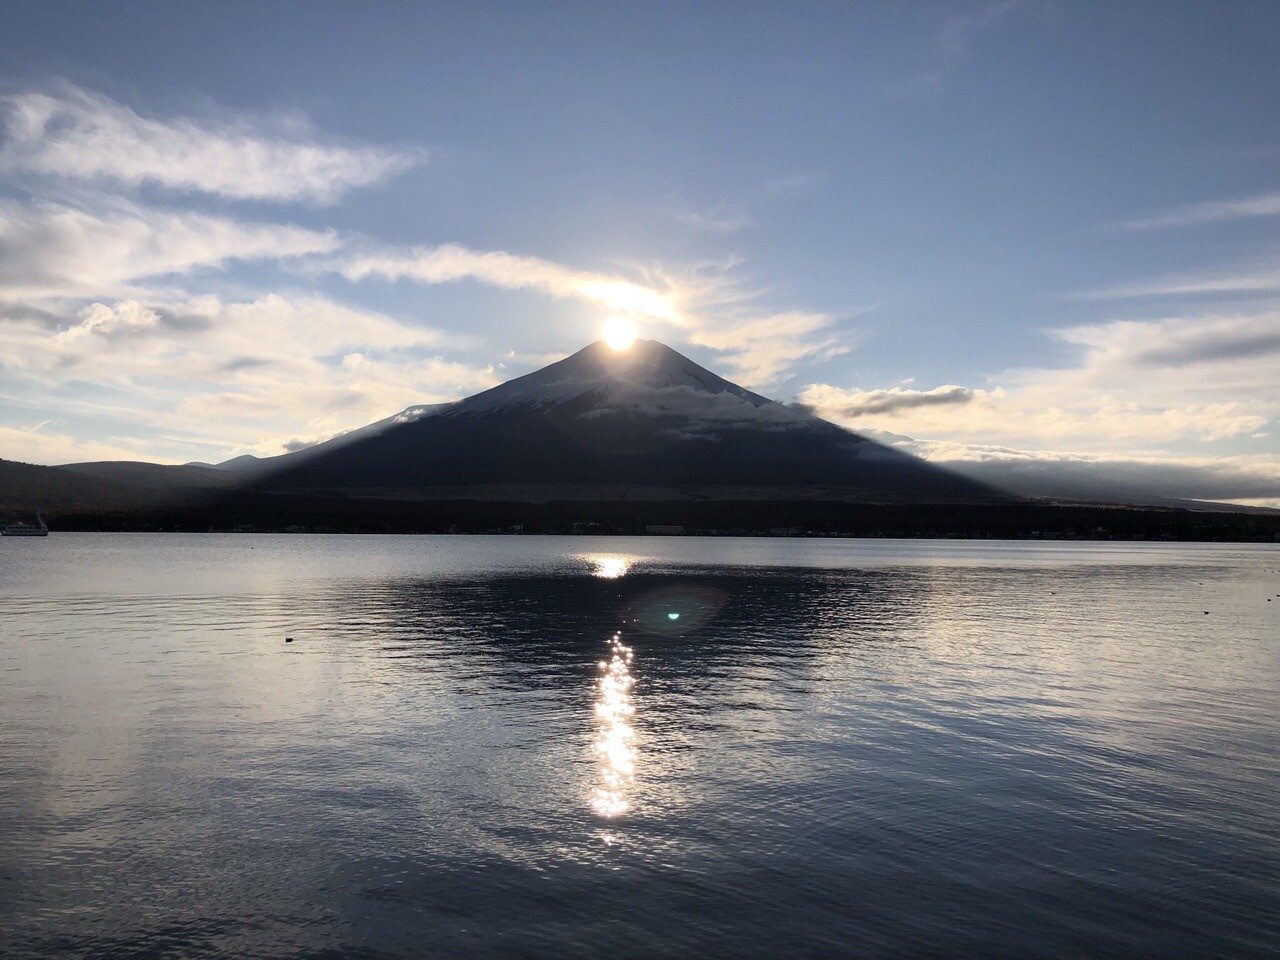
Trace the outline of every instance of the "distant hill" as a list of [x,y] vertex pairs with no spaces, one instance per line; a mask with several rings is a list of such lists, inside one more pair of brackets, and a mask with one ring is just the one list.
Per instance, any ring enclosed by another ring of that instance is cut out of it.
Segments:
[[233,473],[212,465],[169,465],[130,461],[101,461],[67,464],[62,469],[77,475],[108,481],[130,487],[155,490],[170,490],[175,488],[198,489],[227,489],[236,485],[237,479]]
[[15,517],[32,513],[37,509],[119,508],[137,501],[136,491],[116,482],[79,474],[61,467],[42,466],[0,459],[0,516]]
[[0,460],[0,517],[22,517],[40,510],[52,513],[95,512],[120,513],[206,500],[213,492],[233,489],[237,482],[235,477],[213,469],[122,461],[74,464],[54,467]]

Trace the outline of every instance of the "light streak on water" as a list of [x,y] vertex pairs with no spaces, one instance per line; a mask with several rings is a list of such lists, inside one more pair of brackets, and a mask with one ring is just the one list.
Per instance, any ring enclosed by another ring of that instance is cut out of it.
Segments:
[[614,817],[625,813],[630,807],[628,792],[634,780],[635,751],[634,746],[635,734],[630,722],[634,709],[630,692],[634,682],[629,667],[634,652],[621,642],[621,633],[615,633],[609,641],[610,660],[598,662],[601,674],[597,683],[595,710],[597,721],[597,734],[594,746],[598,759],[601,784],[595,789],[591,802],[593,809],[603,817]]

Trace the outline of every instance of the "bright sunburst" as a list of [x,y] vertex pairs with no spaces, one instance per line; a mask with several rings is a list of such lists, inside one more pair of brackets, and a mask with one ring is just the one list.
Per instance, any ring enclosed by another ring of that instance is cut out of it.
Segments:
[[617,351],[624,351],[630,348],[637,337],[638,333],[636,326],[631,320],[621,316],[613,316],[606,321],[602,330],[603,338],[610,347]]

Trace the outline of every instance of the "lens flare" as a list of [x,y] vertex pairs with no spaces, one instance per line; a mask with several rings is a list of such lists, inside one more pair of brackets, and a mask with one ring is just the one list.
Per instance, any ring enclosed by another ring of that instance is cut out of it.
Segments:
[[605,322],[602,332],[603,339],[615,351],[624,351],[630,348],[638,336],[636,324],[624,316],[613,316]]
[[627,626],[649,634],[671,637],[689,634],[711,623],[719,614],[728,600],[728,595],[717,587],[706,584],[679,582],[633,596],[623,609],[623,621]]

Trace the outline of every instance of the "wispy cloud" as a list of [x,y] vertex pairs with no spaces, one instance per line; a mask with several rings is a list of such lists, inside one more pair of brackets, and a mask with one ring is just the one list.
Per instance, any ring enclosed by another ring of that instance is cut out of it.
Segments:
[[802,405],[821,411],[826,415],[852,421],[862,417],[874,415],[887,415],[928,406],[947,406],[968,404],[986,395],[984,391],[957,385],[944,385],[928,390],[918,390],[899,387],[869,390],[844,390],[824,384],[811,384],[796,397]]
[[573,269],[542,258],[515,255],[502,251],[478,251],[456,244],[446,244],[434,247],[420,247],[404,252],[391,251],[352,257],[336,265],[337,270],[351,280],[379,277],[390,280],[407,279],[426,284],[449,283],[468,279],[507,289],[534,289],[555,297],[577,298],[598,304],[608,309],[679,323],[681,318],[670,296],[662,291],[617,277]]
[[4,451],[5,458],[29,463],[44,464],[108,460],[132,460],[145,455],[139,445],[109,437],[89,440],[71,435],[58,429],[58,425],[45,421],[29,427],[0,425],[0,450]]
[[1280,313],[1212,315],[1189,318],[1176,317],[1158,321],[1117,321],[1104,324],[1076,326],[1053,332],[1056,338],[1090,348],[1093,363],[1142,369],[1178,368],[1196,365],[1254,363],[1280,358]]
[[1260,505],[1280,505],[1280,458],[1270,455],[1215,457],[1157,456],[1136,454],[1086,455],[1049,449],[1019,449],[988,445],[922,441],[899,437],[887,439],[892,445],[980,481],[1026,495],[1083,499],[1183,499],[1242,502]]
[[104,96],[65,84],[57,93],[29,92],[0,97],[5,116],[6,140],[0,151],[0,170],[87,181],[106,181],[133,187],[149,184],[175,190],[200,192],[240,199],[332,202],[351,188],[370,185],[421,162],[426,154],[375,147],[328,145],[309,139],[288,138],[265,131],[262,120],[243,119],[235,123],[218,123],[181,117],[158,119],[142,116],[129,107]]
[[137,280],[186,273],[201,268],[218,268],[233,260],[276,259],[334,252],[340,241],[332,231],[315,231],[288,225],[254,223],[186,211],[169,211],[118,203],[100,213],[53,202],[24,203],[0,200],[0,300],[64,297],[135,296]]
[[470,280],[508,289],[532,289],[559,298],[573,298],[596,304],[608,310],[670,325],[688,342],[720,352],[724,363],[747,385],[760,387],[775,383],[801,361],[829,358],[848,349],[848,341],[831,332],[837,318],[825,313],[798,311],[769,312],[758,307],[756,294],[743,290],[729,273],[736,264],[700,265],[680,272],[654,266],[636,271],[640,280],[576,269],[542,258],[516,255],[503,251],[478,251],[450,243],[442,246],[339,257],[332,267],[354,282],[372,277],[394,280],[407,279],[428,285]]
[[[246,301],[224,301],[211,295],[177,300],[94,302],[55,328],[35,318],[0,317],[0,378],[8,390],[18,390],[28,402],[63,417],[113,424],[110,429],[155,456],[178,450],[186,460],[213,450],[218,454],[281,452],[291,440],[321,439],[381,418],[413,404],[454,399],[498,383],[494,370],[444,359],[440,351],[454,339],[437,331],[312,295],[281,296],[273,294]],[[38,434],[15,436],[5,455],[39,460],[50,444]],[[62,389],[69,381],[78,385],[72,398]],[[66,459],[84,459],[85,453],[70,453]]]
[[1124,221],[1116,225],[1123,229],[1142,230],[1188,226],[1244,219],[1280,215],[1280,190],[1235,200],[1202,202],[1183,206],[1154,216]]
[[160,325],[161,319],[158,313],[135,300],[125,300],[110,306],[97,301],[80,311],[80,322],[58,333],[56,339],[67,341],[95,335],[105,336],[121,331],[141,331],[154,329]]
[[1265,269],[1223,274],[1175,275],[1070,294],[1069,299],[1086,300],[1101,300],[1191,296],[1248,295],[1280,291],[1280,268]]
[[717,234],[729,234],[741,231],[752,225],[752,218],[742,209],[726,205],[702,209],[693,209],[685,207],[677,207],[670,212],[673,219],[685,226],[701,232]]
[[909,82],[899,85],[890,92],[901,96],[917,96],[930,93],[940,88],[944,82],[965,60],[977,36],[983,31],[1000,23],[1019,6],[1019,0],[994,0],[980,5],[966,12],[951,15],[944,23],[934,39],[935,66]]
[[789,374],[794,366],[803,361],[819,362],[848,351],[851,347],[847,338],[835,334],[833,327],[837,319],[829,314],[799,311],[786,311],[749,317],[733,317],[701,324],[691,337],[691,342],[721,352],[723,361],[745,385],[763,388],[776,383]]

